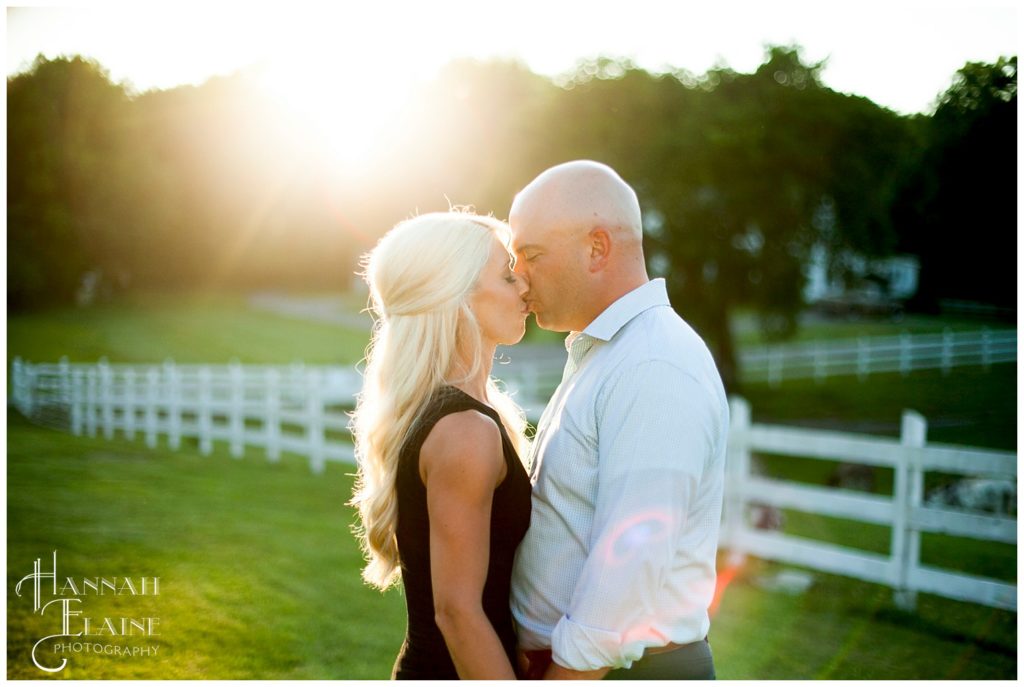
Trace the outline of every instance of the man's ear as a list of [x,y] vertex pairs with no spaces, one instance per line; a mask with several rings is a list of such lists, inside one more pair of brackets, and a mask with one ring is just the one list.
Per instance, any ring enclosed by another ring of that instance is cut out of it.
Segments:
[[590,272],[596,272],[601,271],[607,267],[612,247],[612,242],[609,230],[599,227],[590,231],[588,235],[589,248]]

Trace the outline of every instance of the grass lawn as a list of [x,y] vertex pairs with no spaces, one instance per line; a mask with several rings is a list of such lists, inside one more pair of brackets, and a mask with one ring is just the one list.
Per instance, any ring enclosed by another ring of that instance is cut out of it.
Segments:
[[871,375],[862,382],[853,376],[828,378],[819,384],[812,380],[786,380],[777,389],[764,384],[747,384],[737,392],[750,402],[754,422],[824,427],[898,437],[902,411],[907,408],[921,413],[929,423],[928,441],[1013,450],[1017,448],[1017,364],[993,365],[988,372],[980,367],[953,368],[946,376],[939,370],[918,371],[903,378],[898,373]]
[[[928,315],[912,313],[897,319],[879,318],[840,318],[809,314],[802,317],[797,331],[792,339],[780,343],[833,339],[853,339],[864,337],[897,335],[903,332],[914,334],[940,333],[947,328],[955,332],[976,331],[986,327],[991,330],[1012,329],[1015,324],[1002,319],[974,317]],[[759,345],[777,343],[766,339],[760,330],[755,316],[748,312],[741,312],[734,314],[732,330],[738,345]]]
[[[186,444],[181,452],[146,448],[142,441],[76,437],[27,424],[17,413],[8,413],[8,678],[46,678],[28,658],[34,641],[59,631],[58,617],[32,615],[30,599],[13,595],[14,584],[57,550],[60,577],[160,577],[160,596],[85,596],[82,611],[90,618],[159,617],[159,637],[103,638],[105,644],[158,647],[156,655],[128,659],[83,653],[68,655],[69,666],[55,677],[67,679],[350,679],[387,678],[404,633],[404,601],[398,590],[381,595],[360,583],[361,556],[349,531],[354,513],[344,505],[352,489],[351,469],[331,462],[322,476],[313,475],[304,459],[286,455],[275,465],[255,449],[236,461],[220,443],[208,458]],[[765,582],[785,566],[750,559],[728,587],[713,623],[712,640],[720,679],[1011,679],[1016,677],[1017,615],[921,594],[916,614],[901,613],[891,602],[891,589],[842,577],[813,572],[813,586],[801,596],[774,590]],[[367,332],[250,310],[241,295],[165,296],[150,294],[86,310],[70,308],[8,318],[8,361],[16,354],[33,361],[57,361],[63,354],[75,361],[151,362],[171,357],[180,362],[286,363],[298,359],[311,363],[352,364],[363,357]],[[784,382],[778,389],[750,384],[740,391],[751,403],[755,422],[780,423],[897,436],[902,408],[918,410],[929,420],[929,441],[1016,450],[1016,364],[977,368],[893,375]],[[1016,547],[927,534],[921,543],[924,562],[1006,580],[1017,580]],[[890,532],[885,528],[785,511],[785,532],[881,552],[888,551]],[[836,463],[758,455],[763,471],[781,478],[814,483],[828,482]],[[878,469],[871,490],[891,494],[892,472]],[[841,323],[813,336],[867,335]],[[939,331],[948,321],[912,321],[913,331]],[[928,475],[927,489],[950,476]],[[52,652],[41,656],[50,666],[60,661]],[[551,334],[531,329],[535,341]]]
[[[157,655],[127,659],[81,653],[68,655],[69,665],[56,676],[69,679],[351,679],[386,678],[404,633],[404,601],[397,590],[382,595],[363,586],[359,578],[360,556],[348,528],[354,515],[344,504],[352,488],[347,468],[331,463],[323,476],[313,476],[304,460],[292,455],[273,465],[256,450],[235,461],[220,444],[211,456],[146,448],[142,442],[82,438],[32,426],[13,413],[8,415],[8,590],[30,571],[34,560],[57,549],[59,577],[132,576],[160,577],[160,596],[86,596],[81,608],[88,617],[159,617],[159,636],[94,639],[105,644],[158,647]],[[764,578],[781,567],[751,559],[726,591],[713,623],[712,638],[720,679],[860,679],[1013,678],[1016,674],[1016,614],[921,595],[918,614],[903,614],[892,605],[889,589],[836,576],[815,574],[812,589],[799,597],[762,588]],[[59,630],[57,617],[32,615],[30,598],[8,594],[8,679],[46,677],[31,664],[32,643]],[[56,664],[53,652],[40,655]]]
[[[294,455],[272,464],[252,449],[244,460],[232,460],[222,444],[207,458],[190,451],[148,450],[142,442],[80,438],[29,425],[13,412],[8,415],[8,590],[32,570],[32,561],[41,556],[46,570],[51,552],[57,549],[59,577],[132,576],[160,577],[160,596],[84,597],[83,610],[90,617],[160,617],[160,636],[95,640],[112,644],[159,647],[156,656],[122,659],[73,653],[60,677],[72,679],[175,678],[232,679],[385,678],[404,633],[404,600],[396,590],[383,595],[362,585],[358,572],[362,561],[349,527],[354,513],[344,505],[351,492],[351,468],[331,463],[323,475],[313,476],[306,461]],[[32,665],[29,653],[36,640],[59,631],[59,616],[33,616],[29,598],[8,594],[8,678],[46,677]],[[43,654],[56,665],[53,653]]]
[[932,679],[1015,679],[1017,674],[1017,614],[920,594],[916,613],[901,612],[893,603],[891,590],[875,584],[814,572],[812,585],[805,593],[797,595],[763,588],[784,566],[751,558],[726,590],[710,634],[719,679],[862,679],[877,680]]
[[300,320],[248,308],[243,295],[215,294],[192,294],[180,295],[143,294],[86,309],[70,307],[8,317],[8,363],[15,355],[34,362],[55,362],[65,355],[73,362],[94,362],[104,355],[112,362],[159,362],[168,357],[183,363],[227,363],[234,357],[243,363],[287,363],[297,360],[312,364],[352,364],[362,359],[368,339],[367,331],[333,324]]

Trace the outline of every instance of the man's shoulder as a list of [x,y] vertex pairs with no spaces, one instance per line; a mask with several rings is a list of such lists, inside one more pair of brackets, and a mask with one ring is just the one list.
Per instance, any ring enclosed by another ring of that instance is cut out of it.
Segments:
[[699,395],[713,400],[716,405],[725,405],[725,392],[716,363],[706,343],[694,329],[669,306],[650,308],[642,313],[620,332],[623,336],[615,342],[615,352],[610,360],[603,386],[606,391],[611,387],[632,389],[636,394],[645,395],[651,385],[668,387],[682,394],[690,394],[695,387],[702,390]]
[[686,367],[697,362],[704,362],[711,356],[704,341],[694,329],[668,305],[651,308],[641,313],[624,327],[614,343],[624,358],[623,362],[634,362],[638,364],[649,361],[662,361]]

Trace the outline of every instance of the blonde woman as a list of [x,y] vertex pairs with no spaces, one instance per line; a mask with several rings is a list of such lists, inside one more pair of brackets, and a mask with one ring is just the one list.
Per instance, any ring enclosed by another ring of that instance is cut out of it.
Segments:
[[362,577],[382,590],[401,579],[408,609],[408,630],[391,677],[399,679],[514,679],[516,675],[516,641],[509,604],[511,570],[515,551],[529,525],[531,486],[519,456],[525,454],[524,416],[489,376],[496,345],[517,343],[524,334],[528,309],[523,297],[528,287],[511,270],[506,224],[492,218],[457,212],[425,214],[401,223],[384,236],[367,258],[365,272],[376,317],[364,378],[353,421],[359,467],[354,503],[361,515],[360,535],[368,561]]

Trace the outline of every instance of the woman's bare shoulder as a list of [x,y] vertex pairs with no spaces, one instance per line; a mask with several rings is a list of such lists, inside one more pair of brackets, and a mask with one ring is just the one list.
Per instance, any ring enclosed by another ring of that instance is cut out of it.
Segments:
[[503,470],[504,464],[500,431],[492,418],[476,410],[471,409],[446,415],[437,421],[424,441],[420,450],[420,472],[425,481],[430,473],[453,472],[464,478],[478,477],[485,479],[498,476]]

